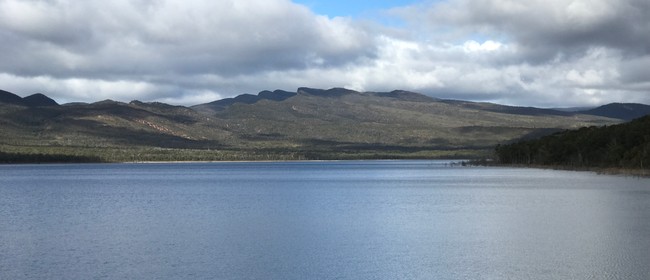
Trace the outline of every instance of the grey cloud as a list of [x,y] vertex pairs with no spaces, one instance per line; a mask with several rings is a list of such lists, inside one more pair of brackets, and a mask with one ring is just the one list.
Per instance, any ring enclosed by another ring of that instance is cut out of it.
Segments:
[[539,63],[555,59],[559,56],[569,59],[581,55],[591,47],[602,47],[614,48],[633,55],[649,54],[650,48],[650,21],[650,2],[643,0],[626,0],[622,1],[606,0],[574,0],[570,1],[560,0],[537,0],[527,1],[509,0],[503,1],[481,0],[459,0],[433,4],[426,13],[417,12],[421,7],[402,9],[396,12],[406,17],[428,22],[430,27],[438,32],[449,33],[448,30],[463,31],[460,36],[480,34],[513,41],[522,46],[522,60]]
[[494,40],[508,47],[507,51],[479,53],[457,53],[455,60],[449,60],[452,56],[444,52],[435,60],[439,63],[469,74],[454,75],[442,80],[444,87],[427,89],[434,94],[442,94],[448,96],[463,96],[521,104],[581,103],[594,105],[603,102],[650,102],[650,78],[647,74],[648,59],[650,52],[650,2],[643,0],[533,0],[529,1],[507,0],[451,0],[427,2],[392,10],[391,13],[406,20],[419,36],[427,38],[429,44],[445,44],[458,45],[469,40]]
[[315,69],[335,69],[376,58],[376,37],[369,28],[347,18],[329,18],[316,15],[304,7],[285,0],[257,1],[253,0],[193,1],[160,0],[72,1],[39,0],[0,0],[0,88],[27,95],[35,91],[44,92],[61,102],[78,101],[94,101],[108,98],[126,101],[133,99],[166,101],[189,105],[246,92],[256,92],[272,85],[285,88],[304,86],[289,82],[286,74],[280,74],[281,79],[268,80],[266,73],[300,72]]
[[650,80],[648,72],[650,69],[650,55],[648,55],[643,57],[639,57],[623,61],[621,68],[621,81],[627,84],[633,84],[644,83],[648,84],[648,88],[643,89],[650,92]]
[[59,77],[111,77],[120,78],[137,74],[154,74],[174,72],[181,74],[213,73],[225,76],[279,69],[303,69],[307,67],[333,67],[353,62],[360,58],[373,56],[373,38],[362,29],[351,27],[352,23],[343,19],[330,19],[316,16],[305,8],[284,0],[270,1],[94,1],[72,2],[46,1],[18,1],[6,0],[0,2],[4,14],[0,19],[0,38],[3,42],[1,59],[8,62],[0,66],[2,71],[27,75],[49,75]]

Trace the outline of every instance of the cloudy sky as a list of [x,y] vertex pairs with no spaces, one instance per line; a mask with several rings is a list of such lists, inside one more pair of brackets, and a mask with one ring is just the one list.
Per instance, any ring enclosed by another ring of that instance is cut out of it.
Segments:
[[411,90],[437,97],[548,107],[587,106],[615,102],[640,102],[650,104],[650,0],[441,0],[437,1],[271,0],[0,0],[0,88],[24,96],[40,91],[62,103],[76,101],[92,102],[106,99],[156,101],[186,105],[198,104],[236,95],[276,89],[293,90],[302,86],[322,88],[343,87],[363,91]]

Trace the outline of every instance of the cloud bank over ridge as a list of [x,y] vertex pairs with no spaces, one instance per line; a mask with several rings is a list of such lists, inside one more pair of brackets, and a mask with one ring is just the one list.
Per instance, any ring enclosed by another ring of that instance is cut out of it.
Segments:
[[342,87],[365,91],[412,90],[439,97],[542,106],[571,106],[594,105],[612,102],[650,102],[650,35],[650,3],[642,0],[584,0],[562,1],[468,0],[426,1],[385,11],[385,17],[401,21],[403,25],[391,26],[361,18],[327,17],[316,14],[305,6],[284,0],[254,1],[163,0],[153,1],[82,1],[46,0],[34,1],[0,0],[0,88],[24,95],[42,91],[60,102],[81,101],[97,101],[101,99],[159,101],[177,104],[197,104],[248,92],[253,93],[266,89],[294,89],[301,86],[329,88]]

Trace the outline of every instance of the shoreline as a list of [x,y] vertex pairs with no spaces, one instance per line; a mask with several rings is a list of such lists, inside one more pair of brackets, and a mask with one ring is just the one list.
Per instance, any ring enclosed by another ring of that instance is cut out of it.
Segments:
[[451,164],[460,166],[463,162],[467,162],[466,158],[453,159],[445,158],[431,158],[427,159],[423,158],[411,158],[389,159],[377,159],[369,158],[365,159],[361,158],[359,159],[306,159],[284,160],[281,159],[277,160],[224,160],[202,161],[193,160],[183,161],[130,161],[108,162],[12,162],[2,162],[0,165],[29,165],[27,164],[37,165],[54,164],[59,165],[82,164],[171,164],[169,163],[180,164],[207,163],[267,163],[294,162],[298,163],[303,162],[342,162],[365,161],[372,161],[376,162],[381,161],[449,161]]
[[650,169],[638,169],[615,167],[577,167],[557,165],[522,164],[502,164],[485,161],[474,161],[470,160],[465,162],[466,165],[475,166],[503,167],[518,168],[529,168],[553,170],[564,171],[587,172],[593,172],[600,175],[609,175],[628,176],[646,178],[650,178]]

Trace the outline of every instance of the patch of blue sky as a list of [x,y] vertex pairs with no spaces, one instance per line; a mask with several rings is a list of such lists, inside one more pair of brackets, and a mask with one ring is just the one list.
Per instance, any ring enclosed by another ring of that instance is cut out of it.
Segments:
[[405,23],[403,19],[396,16],[391,16],[385,12],[393,8],[403,7],[419,3],[422,1],[410,0],[334,0],[291,0],[295,3],[302,4],[309,8],[312,12],[332,18],[335,17],[348,17],[361,20],[369,20],[383,25],[387,27],[404,27]]
[[376,14],[382,11],[397,7],[401,7],[411,5],[422,1],[406,0],[328,0],[293,0],[293,2],[304,5],[310,8],[314,13],[331,17],[335,17],[339,16],[344,17],[354,17],[352,18],[371,16],[372,18]]

